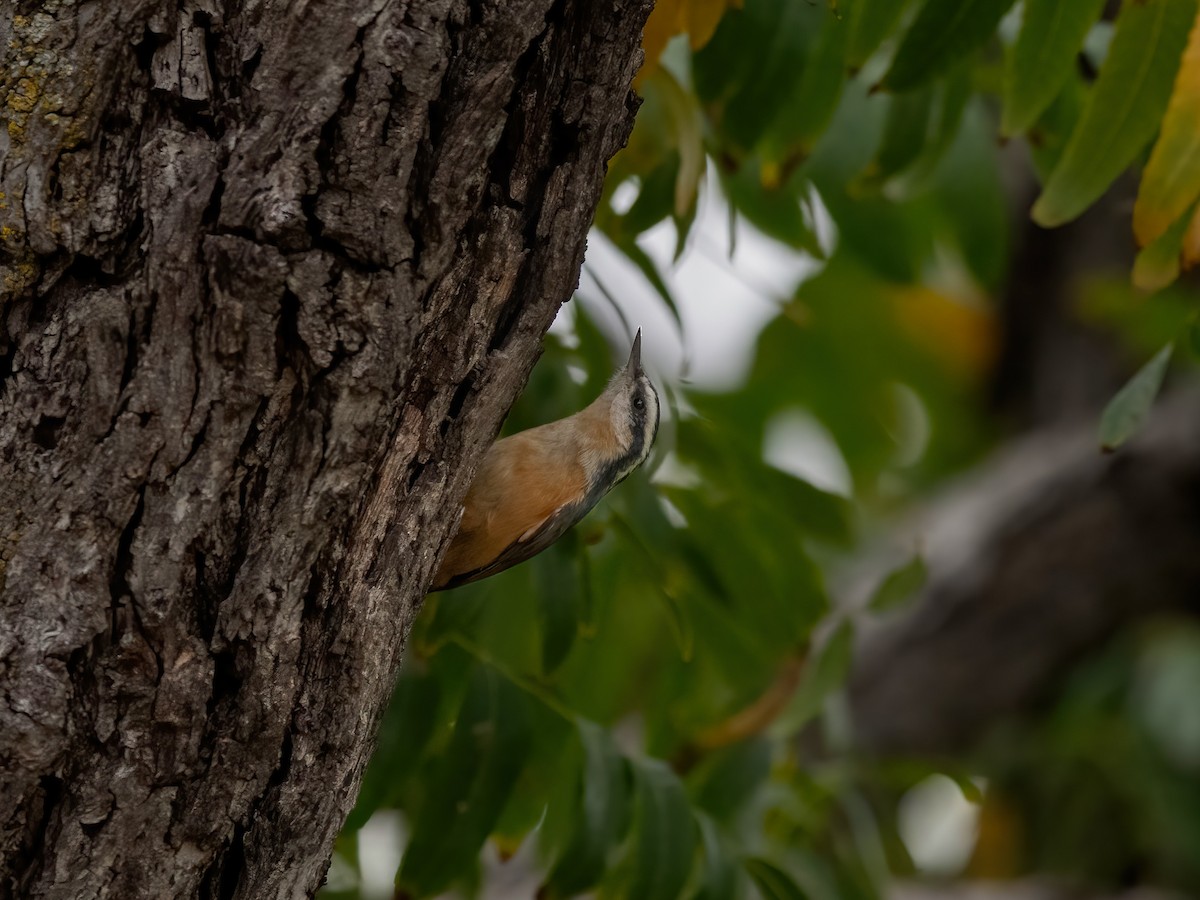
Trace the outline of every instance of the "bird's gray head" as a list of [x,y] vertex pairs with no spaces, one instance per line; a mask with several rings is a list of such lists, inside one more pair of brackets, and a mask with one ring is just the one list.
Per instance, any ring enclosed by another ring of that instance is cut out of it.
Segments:
[[658,430],[660,416],[658,395],[651,381],[643,369],[641,361],[641,337],[639,329],[633,343],[628,361],[624,367],[616,372],[604,392],[610,403],[609,410],[611,427],[621,452],[618,460],[614,461],[615,475],[614,484],[619,482],[645,461],[650,452]]

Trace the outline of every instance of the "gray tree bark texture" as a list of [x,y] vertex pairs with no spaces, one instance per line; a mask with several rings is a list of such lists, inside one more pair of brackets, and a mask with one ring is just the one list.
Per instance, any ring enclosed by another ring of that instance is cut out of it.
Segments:
[[541,337],[575,284],[606,161],[627,138],[637,101],[630,89],[650,0],[179,0],[171,5],[137,0],[5,0],[1,16],[3,121],[0,136],[0,734],[0,897],[309,897],[322,881],[336,833],[351,805],[413,621],[475,467],[533,366]]

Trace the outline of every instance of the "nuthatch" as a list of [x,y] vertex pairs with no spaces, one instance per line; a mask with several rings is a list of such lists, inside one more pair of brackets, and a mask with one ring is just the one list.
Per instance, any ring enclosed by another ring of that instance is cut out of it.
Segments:
[[601,395],[586,408],[570,416],[499,440],[490,448],[465,498],[459,530],[445,554],[431,590],[448,589],[495,574],[540,553],[584,517],[605,494],[622,481],[648,457],[659,427],[659,397],[641,365],[639,329],[627,364],[616,372]]

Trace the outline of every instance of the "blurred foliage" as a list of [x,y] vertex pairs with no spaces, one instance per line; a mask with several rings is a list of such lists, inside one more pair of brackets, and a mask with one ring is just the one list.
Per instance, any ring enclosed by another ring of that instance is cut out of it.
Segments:
[[[489,580],[427,599],[355,810],[339,842],[325,897],[359,897],[361,829],[381,810],[402,814],[397,896],[480,893],[499,860],[518,854],[535,881],[511,895],[635,898],[875,898],[889,877],[915,871],[896,821],[896,799],[935,770],[951,775],[982,811],[971,871],[1007,877],[1029,871],[1064,871],[1115,885],[1135,870],[1200,893],[1200,726],[1193,697],[1200,671],[1200,638],[1193,632],[1130,641],[1080,674],[1050,721],[971,765],[994,779],[985,792],[946,761],[861,764],[848,757],[799,760],[797,734],[815,725],[834,749],[845,744],[839,691],[850,665],[855,618],[832,613],[829,586],[885,513],[977,460],[1000,436],[982,398],[998,351],[999,327],[991,299],[1007,277],[1013,211],[1005,197],[998,136],[1027,141],[1029,162],[1046,187],[1032,213],[1045,226],[1076,218],[1130,165],[1148,160],[1131,226],[1143,248],[1131,281],[1164,291],[1146,306],[1125,283],[1095,282],[1078,298],[1079,315],[1121,338],[1132,360],[1151,360],[1114,399],[1100,428],[1103,442],[1116,446],[1144,419],[1172,356],[1185,359],[1198,348],[1195,293],[1171,283],[1200,257],[1200,41],[1196,0],[1136,0],[1106,23],[1101,0],[661,0],[645,30],[646,63],[636,83],[645,100],[628,146],[613,159],[595,226],[640,271],[663,305],[679,318],[670,271],[638,238],[667,221],[674,227],[676,261],[687,251],[702,193],[714,184],[729,207],[730,244],[748,226],[821,263],[761,332],[746,381],[722,393],[665,383],[666,415],[654,475],[636,473],[573,532],[538,558]],[[553,336],[506,428],[515,431],[575,412],[598,394],[616,359],[588,307],[576,304],[569,336]],[[763,461],[771,425],[801,410],[837,447],[851,478],[849,497],[828,493]],[[880,583],[862,615],[887,614],[918,592],[926,573],[919,552]],[[1028,823],[1068,822],[1043,834]]]
[[983,829],[970,866],[983,876],[1033,870],[1113,884],[1150,883],[1172,885],[1186,896],[1200,896],[1200,706],[1195,703],[1196,684],[1200,684],[1200,630],[1193,621],[1166,619],[1120,637],[1105,652],[1085,662],[1071,676],[1059,702],[1044,719],[998,735],[983,752],[994,778],[983,805]]

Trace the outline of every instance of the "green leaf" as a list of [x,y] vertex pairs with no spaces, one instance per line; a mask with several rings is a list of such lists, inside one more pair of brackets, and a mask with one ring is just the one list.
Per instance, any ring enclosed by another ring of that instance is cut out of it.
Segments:
[[834,15],[827,15],[811,54],[794,89],[763,136],[760,146],[762,156],[774,162],[787,164],[807,156],[816,140],[825,130],[838,106],[845,78],[845,56],[849,22]]
[[[601,204],[596,213],[595,225],[617,242],[633,237],[670,215],[677,225],[680,251],[695,218],[698,190],[703,179],[706,157],[703,136],[703,117],[695,95],[684,89],[668,66],[653,66],[646,70],[639,87],[643,105],[628,143],[611,161]],[[635,206],[619,217],[611,206],[612,194],[620,183],[632,184],[635,177],[640,188]]]
[[403,857],[397,883],[413,897],[427,897],[443,891],[475,863],[479,851],[500,815],[523,766],[530,739],[525,694],[488,666],[475,667],[449,746],[430,776],[428,789],[414,815],[412,836]]
[[1061,159],[1082,115],[1088,100],[1088,89],[1079,73],[1072,73],[1057,96],[1042,114],[1027,135],[1031,158],[1039,180],[1044,185],[1048,180]]
[[[804,167],[803,173],[811,179],[837,226],[838,236],[835,254],[844,257],[848,251],[866,261],[888,279],[904,282],[918,278],[932,249],[932,237],[920,216],[877,194],[864,196],[851,192],[851,185],[858,174],[870,163],[879,144],[891,98],[881,94],[869,95],[860,80],[847,83],[838,112]],[[881,233],[891,235],[888,241],[878,240]]]
[[922,150],[913,165],[902,171],[889,187],[889,194],[910,197],[927,188],[930,180],[934,176],[947,152],[954,144],[959,134],[972,92],[971,75],[965,67],[959,67],[935,86],[933,104],[929,121],[929,127]]
[[984,805],[985,799],[984,792],[976,782],[972,780],[969,775],[947,768],[939,771],[955,783],[965,800],[969,803],[980,806]]
[[750,857],[743,860],[743,866],[762,896],[763,900],[807,900],[807,896],[787,873],[770,862],[759,857]]
[[852,660],[854,631],[852,622],[844,620],[837,627],[824,646],[814,674],[813,680],[824,696],[843,685],[849,672]]
[[734,900],[738,895],[738,870],[733,860],[725,849],[715,824],[707,815],[699,814],[696,818],[701,836],[704,853],[704,862],[700,882],[697,889],[691,896],[691,900]]
[[664,588],[659,590],[658,594],[663,601],[663,608],[676,643],[680,658],[684,661],[690,661],[693,655],[695,642],[694,631],[691,621],[678,593]]
[[486,612],[486,603],[492,587],[491,583],[485,581],[437,596],[437,601],[429,628],[429,638],[433,643],[437,643],[454,634],[471,637],[479,628]]
[[782,2],[775,0],[746,0],[744,8],[732,10],[724,16],[712,40],[693,56],[693,77],[696,93],[723,144],[740,157],[751,154],[767,130],[777,120],[793,89],[797,74],[804,71],[826,18],[833,16],[824,3]]
[[1165,346],[1122,387],[1105,408],[1100,425],[1100,441],[1102,449],[1106,451],[1115,450],[1137,432],[1147,419],[1154,400],[1162,384],[1174,347],[1173,341]]
[[[882,138],[876,156],[856,180],[852,192],[882,190],[889,199],[901,201],[927,193],[947,153],[959,138],[972,89],[969,72],[960,67],[946,78],[926,88],[889,98],[889,105]],[[995,162],[990,158],[982,161],[977,158],[972,160],[973,189],[981,179],[986,180]],[[975,209],[976,195],[959,185],[956,192],[963,195],[961,205]],[[960,153],[964,142],[958,140]],[[987,172],[976,171],[982,166]]]
[[1200,361],[1200,320],[1192,322],[1188,329],[1188,345],[1192,355]]
[[505,806],[492,831],[491,841],[503,858],[514,856],[529,835],[546,817],[548,807],[568,780],[573,788],[579,768],[578,754],[573,753],[576,736],[575,724],[527,693],[527,698],[533,701],[526,704],[531,743],[526,762]]
[[799,687],[786,708],[770,729],[773,734],[786,735],[793,734],[819,713],[826,698],[844,684],[849,672],[853,657],[853,626],[849,620],[843,620],[825,643],[815,664],[810,664]]
[[1143,149],[1159,127],[1171,93],[1173,82],[1197,7],[1197,0],[1144,0],[1122,4],[1111,47],[1080,120],[1032,213],[1036,223],[1049,228],[1075,219],[1098,198]]
[[734,173],[724,175],[721,183],[732,206],[761,231],[795,249],[804,251],[817,258],[824,258],[824,252],[820,245],[812,223],[806,215],[802,202],[802,192],[809,188],[803,179],[795,178],[784,184],[775,185],[763,177],[758,165],[747,164]]
[[852,542],[854,534],[854,509],[852,504],[843,497],[821,490],[804,479],[773,469],[767,469],[748,480],[754,487],[780,499],[779,509],[805,532],[826,541],[845,546]]
[[539,620],[542,639],[542,672],[549,675],[560,666],[570,651],[578,632],[583,596],[579,558],[585,551],[576,532],[572,530],[538,557],[534,565],[534,580],[537,593]]
[[637,808],[633,825],[632,867],[627,888],[621,894],[631,900],[677,900],[693,866],[696,848],[696,826],[684,787],[676,775],[661,760],[645,759],[634,762],[634,771],[637,788]]
[[[640,85],[644,105],[629,146],[614,162],[622,171],[646,176],[638,200],[624,217],[616,217],[602,207],[597,216],[597,223],[620,246],[670,214],[678,231],[676,258],[680,256],[697,213],[697,197],[704,174],[706,158],[703,136],[703,118],[695,96],[684,88],[666,67],[654,67]],[[665,180],[670,175],[672,179],[670,201],[668,206]]]
[[[667,561],[662,562],[667,584],[683,603],[689,623],[703,612],[697,600],[712,598],[717,602],[709,612],[723,620],[731,620],[727,626],[729,637],[748,629],[751,645],[758,645],[762,670],[742,664],[746,679],[772,672],[771,654],[783,655],[805,637],[825,606],[824,594],[804,548],[794,541],[729,541],[729,534],[754,533],[794,534],[786,516],[765,498],[748,511],[745,500],[715,503],[693,492],[673,491],[672,501],[688,520],[688,531],[708,558],[708,567],[697,570]],[[705,573],[715,571],[719,590],[729,591],[729,597],[714,596]]]
[[1024,0],[1022,26],[1017,39],[1007,55],[1005,75],[1002,133],[1009,136],[1025,131],[1033,124],[1059,93],[1076,67],[1076,59],[1090,28],[1097,21],[1105,0]]
[[673,214],[676,188],[680,170],[680,158],[677,152],[671,152],[648,173],[643,176],[638,196],[628,211],[617,219],[621,234],[635,237]]
[[578,729],[584,752],[581,793],[574,835],[559,858],[552,866],[542,893],[547,898],[569,897],[593,888],[605,873],[611,852],[620,842],[629,824],[630,793],[625,761],[604,729],[590,722],[579,720]]
[[694,216],[699,185],[703,178],[706,159],[702,133],[703,123],[699,109],[693,96],[685,90],[667,70],[659,68],[651,76],[660,82],[665,106],[671,121],[680,157],[680,166],[675,185],[673,213],[676,219]]
[[915,596],[925,583],[928,574],[924,559],[918,554],[905,564],[885,577],[873,594],[867,607],[875,612],[885,612],[899,608]]
[[903,39],[890,68],[881,83],[884,88],[894,91],[906,91],[926,83],[981,46],[991,37],[1001,19],[1015,0],[926,0]]
[[944,222],[944,234],[958,249],[971,272],[986,289],[996,290],[1008,273],[1008,248],[1011,231],[1010,207],[1001,178],[992,120],[982,102],[976,98],[964,112],[953,144],[943,153],[941,161],[928,186]]
[[1139,289],[1114,273],[1106,277],[1096,279],[1080,292],[1077,305],[1082,321],[1120,336],[1121,342],[1135,358],[1149,358],[1168,342],[1174,340],[1186,342],[1185,329],[1196,317],[1196,298],[1193,291],[1183,285],[1158,293],[1150,303]]
[[847,64],[855,71],[862,66],[891,32],[909,0],[855,0],[849,14],[849,31],[847,53]]
[[863,182],[880,185],[913,163],[924,148],[934,96],[932,87],[891,97],[883,135],[876,157],[863,174]]
[[756,792],[765,782],[770,772],[772,744],[764,738],[752,738],[708,754],[688,776],[688,784],[697,805],[719,821],[728,822],[753,801]]

